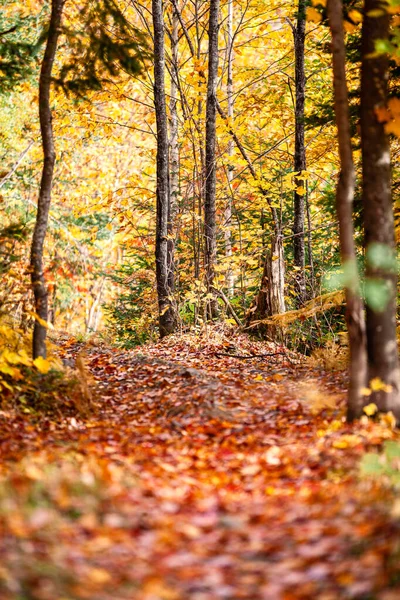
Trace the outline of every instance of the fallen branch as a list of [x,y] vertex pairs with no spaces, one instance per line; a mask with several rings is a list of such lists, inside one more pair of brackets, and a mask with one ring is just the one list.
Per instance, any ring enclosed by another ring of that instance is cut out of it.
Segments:
[[231,304],[226,296],[222,291],[215,288],[213,288],[215,293],[222,299],[227,308],[231,313],[233,318],[239,327],[243,327],[243,324],[240,319],[237,315]]
[[244,359],[244,360],[248,359],[259,358],[265,358],[273,356],[287,356],[285,352],[276,352],[274,353],[261,354],[249,355],[241,355],[225,353],[215,353],[216,358],[217,357],[231,357],[239,359]]
[[31,148],[35,142],[35,140],[32,140],[24,151],[21,153],[16,162],[9,172],[3,177],[0,180],[0,189],[4,186],[6,182],[10,179],[17,169]]

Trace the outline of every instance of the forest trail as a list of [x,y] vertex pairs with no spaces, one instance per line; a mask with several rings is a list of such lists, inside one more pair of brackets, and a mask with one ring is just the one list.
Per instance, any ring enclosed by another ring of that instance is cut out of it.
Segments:
[[85,419],[70,417],[54,422],[46,419],[35,425],[29,418],[2,412],[0,422],[0,449],[3,457],[0,514],[1,538],[0,599],[181,600],[311,600],[363,599],[392,600],[400,597],[400,587],[396,587],[399,525],[390,510],[392,498],[387,489],[359,477],[359,460],[363,453],[395,435],[389,427],[368,421],[352,426],[344,424],[345,384],[343,375],[329,373],[296,360],[279,347],[249,341],[245,336],[216,342],[176,336],[136,351],[122,351],[64,340],[61,351],[64,360],[73,361],[80,353],[95,384],[94,399],[96,411]]

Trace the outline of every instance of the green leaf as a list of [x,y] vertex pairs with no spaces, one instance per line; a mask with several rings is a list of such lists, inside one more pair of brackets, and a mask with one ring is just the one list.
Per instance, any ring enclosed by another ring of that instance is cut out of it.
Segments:
[[384,470],[382,463],[381,465],[381,460],[379,455],[375,453],[369,453],[364,455],[362,459],[360,467],[362,475],[374,475],[381,474]]
[[368,306],[375,312],[383,312],[387,307],[392,295],[391,283],[381,278],[368,278],[365,282],[365,299]]
[[397,273],[397,263],[395,255],[393,249],[389,246],[385,244],[377,243],[373,243],[368,246],[366,254],[366,261],[373,269],[377,269],[385,271],[389,273]]
[[384,452],[388,460],[390,461],[396,458],[400,458],[400,443],[397,442],[392,440],[389,440],[384,443]]

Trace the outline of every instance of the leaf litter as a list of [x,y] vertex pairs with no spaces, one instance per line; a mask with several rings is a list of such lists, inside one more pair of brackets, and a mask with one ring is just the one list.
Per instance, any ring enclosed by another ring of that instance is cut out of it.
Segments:
[[77,600],[196,600],[237,599],[256,600],[363,599],[392,600],[400,596],[399,575],[399,523],[391,509],[395,494],[382,482],[359,477],[359,462],[365,452],[398,435],[389,427],[366,418],[354,425],[344,423],[345,374],[327,372],[275,345],[254,341],[243,335],[229,337],[221,334],[199,337],[178,335],[134,351],[123,351],[100,345],[84,345],[65,338],[60,344],[60,357],[70,362],[80,357],[91,380],[94,411],[90,415],[37,421],[8,409],[0,413],[0,448],[2,456],[0,499],[0,599]]

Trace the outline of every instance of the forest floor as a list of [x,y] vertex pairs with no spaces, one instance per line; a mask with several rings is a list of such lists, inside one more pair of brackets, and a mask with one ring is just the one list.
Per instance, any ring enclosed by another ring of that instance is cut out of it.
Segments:
[[82,384],[93,387],[92,411],[85,417],[34,418],[8,409],[0,412],[1,485],[0,490],[0,600],[222,600],[336,600],[340,599],[393,600],[400,598],[399,503],[385,483],[360,477],[359,462],[365,451],[377,449],[384,440],[398,436],[387,423],[365,419],[354,425],[344,423],[345,374],[328,372],[271,344],[255,342],[243,335],[228,339],[222,335],[199,340],[190,336],[174,337],[130,352],[63,339],[58,352],[67,362],[83,355],[88,373],[81,372]]

